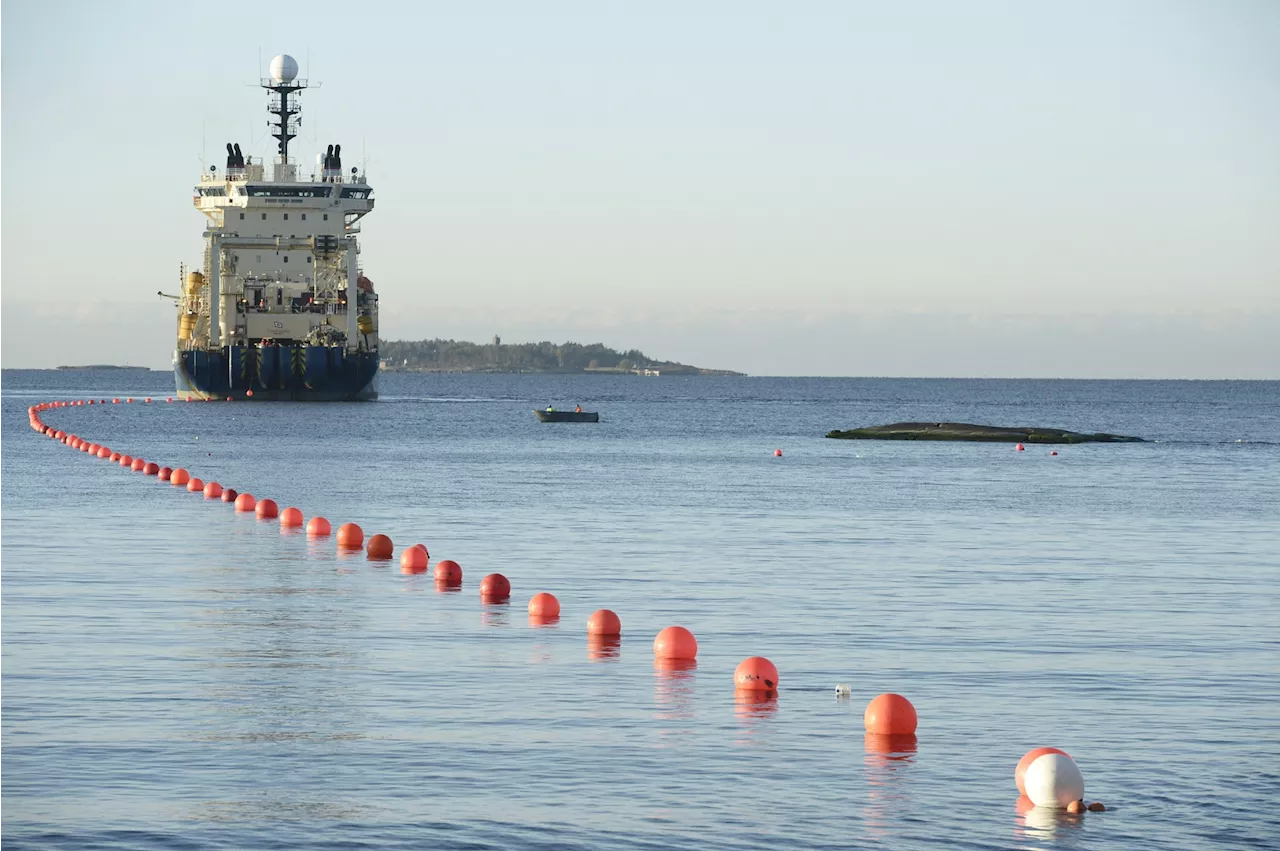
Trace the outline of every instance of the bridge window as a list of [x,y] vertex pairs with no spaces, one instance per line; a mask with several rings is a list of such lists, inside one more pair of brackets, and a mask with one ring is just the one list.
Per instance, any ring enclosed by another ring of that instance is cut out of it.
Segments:
[[283,220],[287,221],[289,218],[289,214],[284,212],[283,216]]
[[301,215],[301,220],[305,222],[307,218],[307,214],[303,213]]
[[244,212],[240,212],[239,215],[239,219],[241,220],[245,220],[245,216]]
[[266,213],[262,213],[261,215],[261,219],[265,221],[267,217],[267,215]]

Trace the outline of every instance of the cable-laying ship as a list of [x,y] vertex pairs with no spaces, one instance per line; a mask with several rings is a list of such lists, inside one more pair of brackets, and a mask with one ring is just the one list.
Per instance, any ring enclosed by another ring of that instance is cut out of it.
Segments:
[[178,395],[185,398],[225,398],[265,400],[334,401],[376,398],[373,382],[378,370],[378,297],[359,267],[358,222],[373,209],[372,190],[359,167],[344,173],[340,143],[317,155],[315,171],[305,177],[288,150],[301,125],[300,94],[308,86],[292,56],[276,56],[260,86],[269,92],[270,126],[279,150],[270,167],[260,158],[242,155],[239,143],[228,143],[225,172],[211,165],[195,188],[194,206],[208,218],[202,271],[183,272],[183,292],[178,298],[178,323],[174,367]]

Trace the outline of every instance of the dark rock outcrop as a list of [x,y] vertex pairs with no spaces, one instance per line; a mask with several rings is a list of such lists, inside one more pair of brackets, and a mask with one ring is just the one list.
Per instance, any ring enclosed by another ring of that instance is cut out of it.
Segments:
[[891,440],[913,440],[1030,443],[1041,444],[1070,444],[1092,442],[1144,442],[1142,438],[1105,433],[1086,434],[1059,429],[1019,427],[1001,427],[949,422],[912,422],[843,430],[832,430],[825,437],[839,439]]

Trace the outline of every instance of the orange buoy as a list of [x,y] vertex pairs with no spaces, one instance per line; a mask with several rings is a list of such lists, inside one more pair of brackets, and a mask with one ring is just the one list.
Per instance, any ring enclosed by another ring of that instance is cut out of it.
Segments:
[[130,456],[126,455],[122,455],[119,459],[119,466],[126,468],[130,468],[135,460]]
[[549,619],[558,618],[560,613],[560,603],[554,595],[544,592],[539,592],[532,597],[528,605],[528,612],[531,617]]
[[392,540],[387,536],[383,534],[375,534],[369,538],[366,549],[367,557],[372,560],[390,560],[393,556],[394,549]]
[[79,447],[82,452],[91,453],[96,453],[98,446],[97,444],[89,442],[82,442]]
[[233,401],[233,397],[231,396],[227,396],[225,401],[229,402]]
[[112,399],[112,403],[115,404],[119,404],[121,400],[117,397]]
[[308,535],[314,537],[322,537],[330,535],[331,531],[330,523],[325,518],[318,516],[314,516],[307,524],[306,530]]
[[304,517],[301,511],[295,507],[286,507],[280,514],[280,525],[285,528],[295,528],[303,526]]
[[254,393],[251,388],[246,391],[247,396],[251,397],[255,394]]
[[344,523],[339,527],[337,535],[337,544],[340,549],[360,549],[363,545],[363,532],[360,526],[354,523]]
[[777,668],[771,661],[764,657],[754,656],[742,661],[737,667],[734,674],[735,689],[751,691],[762,691],[771,692],[776,690],[779,680]]
[[241,493],[236,496],[234,502],[236,512],[254,512],[256,507],[256,500],[250,493]]
[[257,501],[255,508],[256,516],[260,519],[275,519],[278,515],[278,507],[275,501],[268,498]]
[[61,430],[57,430],[54,434],[54,438],[60,440],[64,440],[67,435],[65,431]]
[[177,486],[186,485],[190,480],[190,474],[185,468],[178,468],[171,473],[170,480],[172,485]]
[[159,468],[156,475],[159,481],[166,482],[170,480],[173,472],[172,468],[165,466]]
[[1021,443],[1017,443],[1015,446],[1015,451],[1025,451],[1025,446]]
[[864,712],[864,725],[867,732],[878,734],[897,735],[915,734],[918,722],[917,712],[909,700],[902,696],[894,693],[884,693],[872,699]]
[[204,488],[204,484],[202,480],[197,477],[191,477],[188,482],[187,487],[188,492],[198,492],[202,493]]
[[401,555],[400,562],[402,573],[409,574],[420,574],[426,572],[428,565],[428,558],[426,553],[414,545],[404,550]]
[[112,452],[109,457],[109,460],[113,462],[119,462],[122,456],[120,452]]
[[1048,754],[1058,754],[1069,757],[1065,751],[1054,747],[1038,747],[1029,751],[1020,759],[1015,768],[1015,784],[1020,794],[1026,794],[1024,779],[1025,774],[1032,762],[1039,757]]
[[206,483],[203,490],[204,497],[208,499],[221,498],[223,491],[221,485],[215,481],[211,481]]
[[1088,804],[1086,809],[1091,812],[1102,812],[1106,811],[1105,805],[1101,802],[1094,801]]
[[619,616],[611,610],[601,609],[592,613],[587,622],[587,632],[589,636],[618,636],[621,632],[621,625]]
[[696,639],[691,631],[681,626],[669,626],[660,631],[654,641],[654,654],[656,658],[682,660],[691,660],[696,659],[698,646]]
[[126,398],[126,402],[131,404],[135,400],[131,397]]
[[429,551],[426,545],[422,543],[417,543],[412,546],[421,550],[427,557],[429,561]]
[[156,476],[160,471],[160,466],[154,462],[146,462],[142,470],[143,474],[149,476]]
[[443,583],[447,585],[459,585],[462,581],[462,570],[459,564],[455,561],[446,559],[438,562],[434,569],[434,578],[436,582]]
[[151,397],[146,397],[144,401],[149,404],[153,401]]
[[1050,453],[1051,456],[1057,456],[1059,455],[1058,451],[1054,450],[1053,449]]
[[221,501],[225,503],[234,503],[237,499],[239,495],[233,488],[224,488],[221,495]]
[[1086,809],[1083,800],[1076,800],[1068,803],[1066,807],[1066,811],[1071,814],[1082,814]]
[[172,403],[173,401],[173,397],[166,397],[166,402],[168,403]]
[[506,601],[510,597],[511,585],[508,579],[501,574],[495,573],[485,576],[481,581],[479,590],[482,601],[495,603]]
[[135,458],[130,465],[131,470],[134,471],[145,472],[145,470],[147,463],[143,458]]
[[776,457],[782,457],[783,453],[781,449],[779,448],[774,450],[773,455]]

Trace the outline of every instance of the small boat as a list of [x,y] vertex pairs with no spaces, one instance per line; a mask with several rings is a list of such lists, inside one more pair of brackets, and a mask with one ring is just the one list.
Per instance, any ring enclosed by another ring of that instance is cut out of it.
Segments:
[[536,410],[532,411],[540,422],[560,422],[593,423],[599,422],[599,412],[547,410]]

